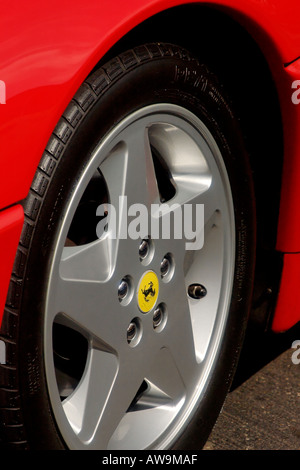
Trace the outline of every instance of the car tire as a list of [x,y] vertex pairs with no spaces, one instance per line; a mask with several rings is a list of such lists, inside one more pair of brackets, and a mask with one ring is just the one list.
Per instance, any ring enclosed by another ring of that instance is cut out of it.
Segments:
[[[125,52],[101,66],[86,79],[59,120],[42,157],[24,205],[25,220],[13,270],[1,331],[1,338],[6,344],[6,364],[1,365],[0,391],[1,441],[3,446],[12,449],[202,449],[217,418],[231,383],[241,349],[251,303],[255,260],[255,205],[251,173],[244,141],[237,118],[219,80],[189,52],[175,45],[155,43],[140,46]],[[139,239],[108,239],[111,223],[109,218],[110,204],[117,203],[120,195],[127,196],[128,204],[153,203],[204,204],[204,245],[195,249],[173,236],[166,240],[141,231]],[[157,284],[152,305],[144,311],[139,300],[139,294],[148,284],[147,272]]]

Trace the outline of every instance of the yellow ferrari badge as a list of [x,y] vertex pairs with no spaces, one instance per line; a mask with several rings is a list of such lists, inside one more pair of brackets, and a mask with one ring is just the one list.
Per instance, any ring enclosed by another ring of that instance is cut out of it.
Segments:
[[147,271],[142,277],[139,284],[137,293],[138,295],[138,305],[141,311],[145,313],[149,312],[154,306],[158,297],[159,287],[159,281],[157,275],[152,271]]

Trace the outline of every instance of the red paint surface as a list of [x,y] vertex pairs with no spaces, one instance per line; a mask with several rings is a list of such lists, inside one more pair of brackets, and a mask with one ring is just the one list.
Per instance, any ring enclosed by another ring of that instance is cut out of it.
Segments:
[[284,152],[285,156],[284,160],[283,171],[280,212],[277,241],[277,250],[284,252],[300,252],[300,131],[300,103],[295,105],[292,101],[292,94],[296,91],[292,86],[293,82],[300,79],[300,60],[298,60],[286,68],[286,74],[280,85],[279,91],[281,99],[283,115],[284,145]]
[[[300,59],[289,66],[286,70],[286,75],[280,87],[281,100],[284,118],[283,122],[285,159],[284,159],[282,183],[280,211],[277,239],[277,249],[288,254],[284,254],[284,264],[281,281],[279,294],[273,320],[272,329],[277,332],[287,330],[295,324],[300,321],[300,306],[298,292],[298,287],[300,279],[300,252],[300,228],[300,141],[299,137],[300,121],[300,104],[293,104],[291,97],[296,90],[292,86],[293,82],[300,79]],[[296,98],[300,95],[296,93]]]
[[286,254],[284,257],[284,264],[281,282],[274,319],[273,318],[272,329],[276,332],[281,332],[288,329],[297,323],[300,319],[299,292],[300,268],[300,254]]

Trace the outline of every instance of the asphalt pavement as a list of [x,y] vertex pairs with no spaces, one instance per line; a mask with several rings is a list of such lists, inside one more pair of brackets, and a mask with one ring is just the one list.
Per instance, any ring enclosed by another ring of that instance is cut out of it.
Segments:
[[[218,420],[204,449],[209,450],[300,450],[300,364],[293,362],[300,362],[300,326],[298,325],[286,333],[277,335],[269,334],[253,335],[249,333],[232,389],[227,398]],[[292,347],[293,342],[299,340],[299,347]]]

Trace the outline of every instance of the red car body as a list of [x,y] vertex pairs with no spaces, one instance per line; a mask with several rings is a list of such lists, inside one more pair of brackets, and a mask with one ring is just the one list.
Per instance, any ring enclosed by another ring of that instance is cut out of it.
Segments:
[[132,0],[126,1],[91,0],[87,2],[64,0],[54,0],[50,3],[31,0],[24,2],[13,0],[1,8],[0,29],[0,59],[1,67],[0,80],[6,84],[6,104],[0,104],[0,153],[1,157],[0,188],[0,323],[4,306],[17,247],[20,237],[24,216],[20,201],[26,197],[43,151],[52,132],[62,113],[80,85],[95,66],[114,45],[135,27],[154,15],[179,5],[195,3],[221,11],[248,31],[263,53],[269,65],[279,98],[284,134],[284,156],[280,208],[277,235],[277,251],[284,253],[282,275],[272,327],[274,331],[286,330],[300,320],[300,304],[296,295],[300,270],[300,133],[300,105],[292,101],[292,94],[297,92],[297,81],[300,77],[300,30],[299,25],[300,5],[297,0],[286,2],[279,0],[215,0],[211,2],[176,0]]

